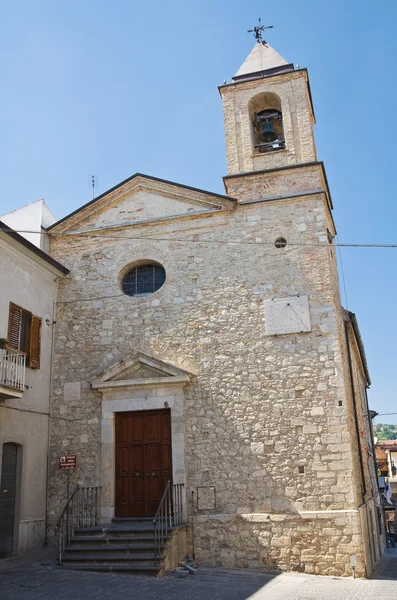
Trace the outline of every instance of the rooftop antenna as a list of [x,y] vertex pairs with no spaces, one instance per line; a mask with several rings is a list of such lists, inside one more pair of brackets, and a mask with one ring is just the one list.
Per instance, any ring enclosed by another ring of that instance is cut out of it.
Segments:
[[262,39],[262,32],[266,29],[270,29],[274,27],[273,25],[269,26],[265,26],[261,24],[261,19],[259,16],[258,20],[259,24],[252,29],[247,31],[249,33],[253,33],[253,35],[257,41],[259,43],[265,46],[267,46],[268,45],[266,41]]
[[96,184],[95,175],[91,175],[91,179],[92,193],[92,197],[94,200],[95,196],[95,188]]

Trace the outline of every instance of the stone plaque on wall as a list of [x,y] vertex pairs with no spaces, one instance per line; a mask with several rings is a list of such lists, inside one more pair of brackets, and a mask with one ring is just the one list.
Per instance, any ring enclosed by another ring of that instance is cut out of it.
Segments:
[[65,402],[74,401],[79,401],[81,398],[81,383],[79,382],[70,382],[64,384],[64,400]]

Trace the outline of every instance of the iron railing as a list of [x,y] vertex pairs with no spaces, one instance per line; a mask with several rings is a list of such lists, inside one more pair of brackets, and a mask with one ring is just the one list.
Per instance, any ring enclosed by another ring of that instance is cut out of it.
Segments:
[[18,351],[7,348],[7,349],[2,348],[0,351],[0,385],[23,391],[25,388],[25,371],[26,355]]
[[184,484],[174,484],[173,487],[173,504],[172,502],[173,525],[176,526],[182,525],[184,519],[183,508],[183,502]]
[[62,564],[62,557],[65,547],[69,545],[76,529],[88,527],[93,527],[98,524],[99,518],[100,486],[77,486],[69,498],[62,512],[57,525],[58,531],[59,555],[59,563]]
[[153,520],[154,526],[155,550],[155,565],[159,564],[161,553],[165,542],[168,536],[168,532],[174,527],[182,525],[184,517],[183,510],[183,492],[184,484],[175,484],[171,486],[171,482],[168,481],[160,502],[155,516]]

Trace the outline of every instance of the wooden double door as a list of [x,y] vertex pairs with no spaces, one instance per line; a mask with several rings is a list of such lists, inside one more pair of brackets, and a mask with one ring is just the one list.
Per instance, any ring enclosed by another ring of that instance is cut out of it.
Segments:
[[168,481],[172,479],[171,426],[171,418],[170,409],[116,413],[116,480],[115,517],[147,517],[154,516]]

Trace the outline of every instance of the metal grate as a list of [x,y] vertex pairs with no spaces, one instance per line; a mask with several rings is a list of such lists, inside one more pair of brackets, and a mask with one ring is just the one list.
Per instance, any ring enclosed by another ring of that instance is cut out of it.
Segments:
[[134,268],[125,275],[122,282],[122,289],[125,294],[131,296],[143,296],[151,294],[160,288],[164,284],[166,276],[164,268],[158,265],[152,264],[144,264]]

